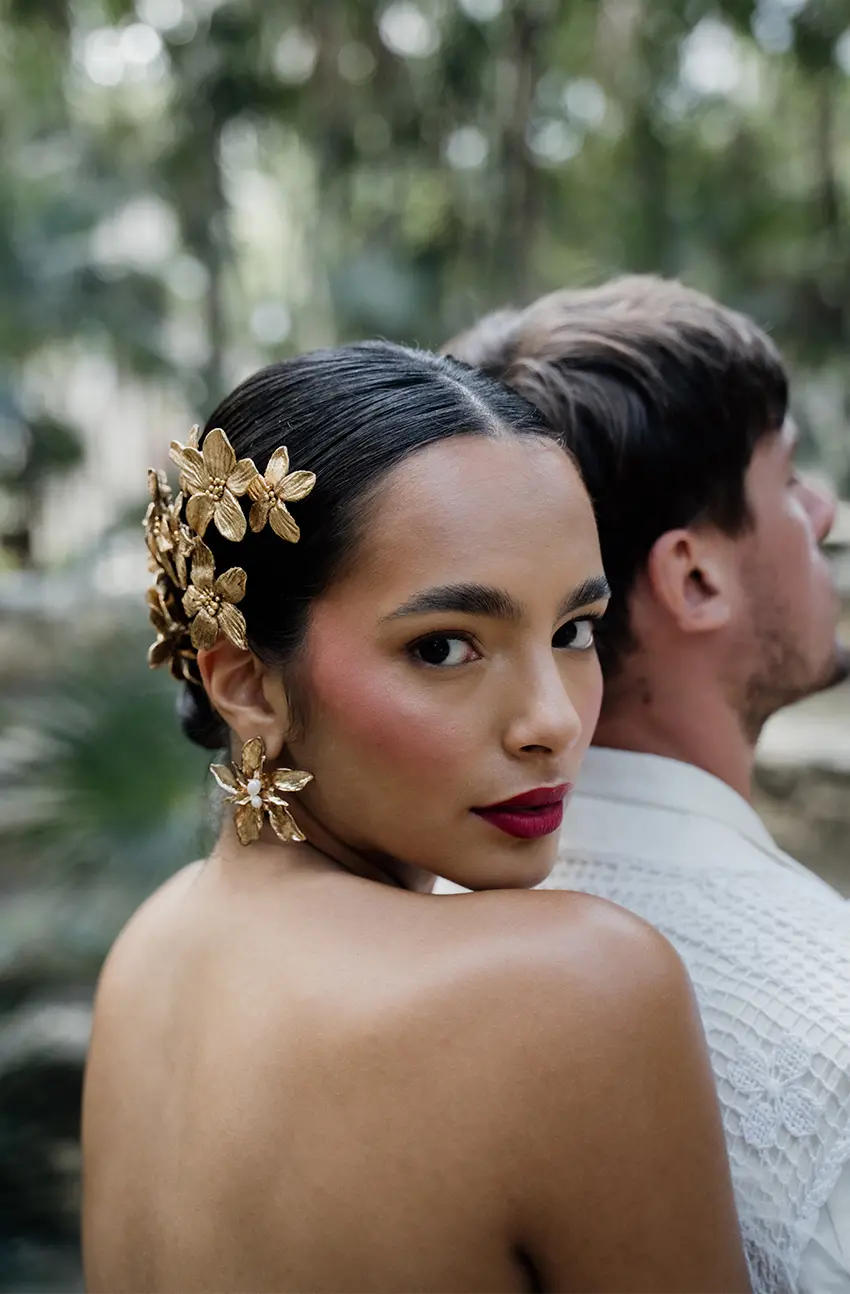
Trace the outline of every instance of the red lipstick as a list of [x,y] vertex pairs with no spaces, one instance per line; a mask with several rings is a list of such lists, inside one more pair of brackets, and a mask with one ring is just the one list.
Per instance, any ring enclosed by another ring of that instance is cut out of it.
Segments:
[[539,788],[523,793],[508,800],[482,808],[471,810],[479,817],[508,834],[521,839],[537,839],[559,830],[562,822],[565,798],[572,789],[572,784],[566,783],[557,786]]

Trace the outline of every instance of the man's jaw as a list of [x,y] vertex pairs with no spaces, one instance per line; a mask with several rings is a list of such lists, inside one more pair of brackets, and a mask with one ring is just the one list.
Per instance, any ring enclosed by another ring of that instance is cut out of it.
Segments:
[[850,676],[850,647],[838,641],[833,656],[819,683],[812,690],[812,694],[828,690],[846,681]]
[[801,667],[802,662],[798,656],[796,669],[788,669],[792,659],[790,652],[785,661],[786,670],[774,672],[773,677],[761,676],[750,680],[741,716],[744,729],[749,740],[756,742],[765,723],[780,710],[838,686],[850,677],[850,648],[837,641],[828,660],[822,668],[809,672],[807,679]]

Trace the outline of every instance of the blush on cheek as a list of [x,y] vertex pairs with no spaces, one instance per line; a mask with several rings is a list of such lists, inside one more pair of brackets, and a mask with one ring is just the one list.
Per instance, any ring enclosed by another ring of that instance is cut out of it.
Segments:
[[422,773],[432,770],[446,771],[453,742],[450,718],[445,709],[424,698],[410,682],[388,667],[386,659],[348,633],[334,633],[327,625],[321,634],[316,634],[310,652],[308,684],[312,700],[327,725],[344,733],[346,741],[361,751],[365,760],[374,756],[383,761],[416,765]]

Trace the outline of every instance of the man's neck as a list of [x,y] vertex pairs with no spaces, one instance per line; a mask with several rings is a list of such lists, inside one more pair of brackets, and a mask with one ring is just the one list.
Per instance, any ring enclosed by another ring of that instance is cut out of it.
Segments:
[[595,746],[653,754],[693,765],[717,777],[750,802],[755,748],[742,731],[739,718],[716,692],[712,695],[699,691],[676,698],[667,693],[662,699],[651,696],[626,696],[616,687],[615,694],[604,707],[593,741]]

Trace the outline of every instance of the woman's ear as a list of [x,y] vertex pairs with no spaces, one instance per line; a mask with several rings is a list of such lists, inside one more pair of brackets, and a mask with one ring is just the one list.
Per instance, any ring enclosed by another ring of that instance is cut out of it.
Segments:
[[243,744],[254,737],[262,737],[267,757],[271,761],[278,758],[284,746],[290,725],[290,714],[282,681],[252,653],[235,646],[223,637],[213,648],[198,652],[198,667],[210,702]]

